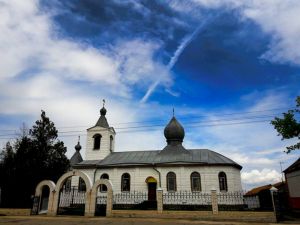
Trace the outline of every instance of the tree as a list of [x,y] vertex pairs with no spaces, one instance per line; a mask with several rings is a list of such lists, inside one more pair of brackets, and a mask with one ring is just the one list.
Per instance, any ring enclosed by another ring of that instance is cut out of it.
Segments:
[[294,150],[300,149],[300,141],[299,143],[300,137],[300,123],[299,119],[300,115],[300,97],[299,95],[296,99],[296,107],[297,108],[293,109],[287,111],[289,112],[283,113],[283,118],[281,118],[275,117],[271,122],[271,123],[277,131],[279,136],[281,135],[282,136],[282,140],[296,138],[299,140],[296,144],[286,147],[287,148],[286,153],[289,153]]
[[[6,202],[8,202],[8,197],[7,193],[11,192],[12,191],[9,187],[15,186],[15,179],[14,179],[16,175],[15,160],[15,153],[13,148],[10,143],[11,142],[7,142],[5,147],[1,153],[1,157],[2,159],[0,165],[0,174],[1,180],[0,178],[1,196],[1,206]],[[14,197],[10,199],[13,203],[15,201]]]
[[[58,139],[58,132],[53,122],[47,117],[45,112],[43,110],[41,114],[41,119],[36,121],[34,126],[29,131],[29,133],[24,131],[21,132],[22,136],[16,140],[13,146],[7,145],[3,152],[3,160],[1,164],[0,171],[1,178],[3,177],[0,182],[2,193],[6,198],[2,199],[3,205],[7,207],[30,207],[31,203],[31,197],[34,193],[36,185],[41,181],[45,179],[49,179],[56,182],[61,175],[69,169],[69,161],[66,156],[66,147],[64,147],[64,143]],[[9,175],[14,172],[13,176]]]

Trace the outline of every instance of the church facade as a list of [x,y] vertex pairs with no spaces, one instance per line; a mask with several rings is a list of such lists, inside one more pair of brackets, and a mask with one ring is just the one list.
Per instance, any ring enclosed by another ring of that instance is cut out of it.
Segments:
[[[93,185],[98,179],[108,179],[112,184],[114,194],[119,193],[128,193],[136,191],[141,192],[148,193],[148,201],[156,201],[156,190],[160,189],[165,193],[187,192],[198,193],[208,193],[212,190],[216,190],[218,193],[235,192],[241,192],[242,190],[240,171],[243,167],[228,158],[216,152],[206,149],[186,149],[182,144],[184,139],[185,133],[184,129],[177,119],[173,116],[164,129],[164,134],[166,141],[166,146],[160,150],[115,152],[115,143],[116,133],[113,127],[109,126],[106,117],[107,110],[103,107],[100,111],[100,117],[95,125],[87,130],[87,136],[85,156],[85,160],[83,160],[79,152],[81,148],[79,144],[75,147],[76,151],[70,160],[73,170],[77,170],[86,173]],[[78,185],[78,178],[72,177],[71,186]],[[100,186],[99,194],[105,193],[106,187]]]

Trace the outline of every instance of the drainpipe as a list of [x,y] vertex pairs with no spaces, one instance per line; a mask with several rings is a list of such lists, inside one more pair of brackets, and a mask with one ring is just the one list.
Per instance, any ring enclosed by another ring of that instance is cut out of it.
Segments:
[[96,173],[98,169],[97,167],[94,172],[93,181],[93,185],[95,183],[95,179]]
[[156,170],[158,169],[156,168],[154,163],[151,165],[153,165],[153,169],[158,173],[159,177],[159,188],[161,188],[161,175],[160,171]]

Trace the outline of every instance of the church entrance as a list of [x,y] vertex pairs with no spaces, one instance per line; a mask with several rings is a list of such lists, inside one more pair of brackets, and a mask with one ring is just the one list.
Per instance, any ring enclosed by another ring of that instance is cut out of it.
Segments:
[[148,186],[148,201],[156,201],[156,193],[157,185],[157,181],[156,179],[152,177],[148,177],[146,180],[146,182]]

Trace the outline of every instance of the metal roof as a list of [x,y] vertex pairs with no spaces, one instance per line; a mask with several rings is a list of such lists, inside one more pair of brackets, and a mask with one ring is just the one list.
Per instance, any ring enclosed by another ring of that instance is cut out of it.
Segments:
[[70,160],[70,165],[73,166],[76,164],[81,163],[79,162],[83,162],[83,161],[82,157],[79,151],[76,151],[73,155]]
[[240,169],[243,167],[232,160],[216,152],[206,149],[191,149],[183,152],[168,152],[171,154],[166,154],[162,151],[159,150],[143,151],[113,152],[102,160],[86,160],[80,163],[75,165],[75,167],[120,167],[124,166],[157,165],[172,165],[181,164],[206,165],[229,165],[234,166]]
[[299,171],[300,169],[300,156],[295,162],[283,171],[285,174],[296,171]]

